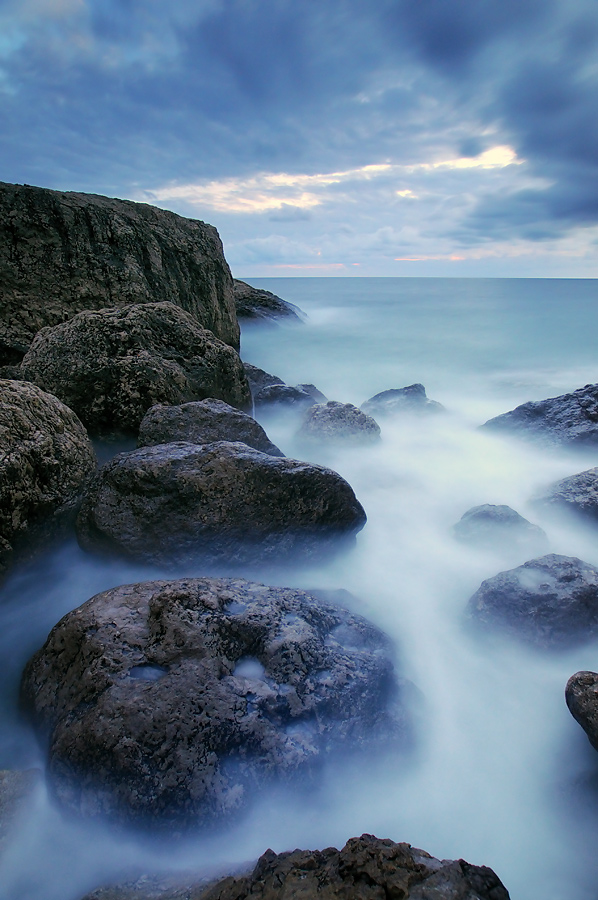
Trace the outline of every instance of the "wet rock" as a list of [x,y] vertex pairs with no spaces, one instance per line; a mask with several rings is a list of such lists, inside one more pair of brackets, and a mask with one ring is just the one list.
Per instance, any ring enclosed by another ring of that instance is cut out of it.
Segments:
[[239,320],[246,321],[275,324],[280,320],[290,321],[296,323],[302,323],[306,318],[305,313],[296,306],[286,301],[269,291],[253,287],[243,281],[234,279],[234,293],[237,316]]
[[200,825],[231,814],[271,778],[305,778],[333,749],[371,750],[379,740],[398,741],[406,728],[400,686],[395,678],[388,639],[373,625],[313,593],[234,579],[199,578],[126,585],[99,594],[65,616],[52,631],[42,649],[29,661],[23,677],[22,700],[48,746],[51,786],[61,805],[79,814],[167,827]]
[[250,388],[252,396],[255,397],[264,387],[272,385],[284,385],[283,380],[277,376],[269,374],[264,370],[245,362],[243,364],[245,372]]
[[141,423],[138,440],[138,447],[181,441],[197,444],[203,444],[221,440],[245,443],[249,446],[273,456],[281,456],[285,455],[268,439],[265,431],[251,416],[236,409],[220,400],[208,399],[176,406],[167,406],[161,405],[153,407],[147,412]]
[[31,769],[27,770],[0,770],[0,857],[10,840],[12,834],[18,823],[19,818],[25,813],[32,803],[34,793],[43,778],[40,769]]
[[598,569],[578,559],[554,554],[548,554],[486,580],[468,602],[467,615],[477,625],[488,631],[494,630],[543,649],[566,648],[582,644],[598,637]]
[[532,557],[546,552],[548,545],[546,533],[538,526],[534,525],[508,506],[484,504],[469,509],[453,529],[454,536],[461,542],[487,549],[509,549],[529,553]]
[[567,682],[565,695],[568,708],[575,719],[586,733],[590,742],[594,748],[598,751],[598,674],[590,671],[580,671],[573,675]]
[[536,498],[533,503],[546,510],[561,511],[567,511],[594,523],[598,523],[598,466],[566,478],[552,485],[543,495]]
[[83,548],[121,553],[140,560],[165,564],[185,563],[197,560],[228,566],[266,562],[278,563],[295,556],[305,559],[323,559],[351,540],[367,519],[350,486],[340,475],[322,466],[271,456],[236,442],[217,442],[200,446],[182,442],[147,447],[118,455],[101,469],[84,498],[76,528]]
[[13,558],[27,554],[34,546],[57,535],[72,521],[85,486],[95,471],[96,463],[94,452],[84,427],[75,414],[55,397],[32,384],[20,381],[0,380],[0,573],[6,570]]
[[521,437],[533,439],[545,445],[570,445],[574,446],[593,445],[598,444],[598,384],[590,384],[573,392],[549,399],[524,403],[513,410],[487,421],[482,427],[497,431],[516,434]]
[[328,402],[326,396],[314,385],[310,383],[303,383],[296,386],[303,391],[308,394],[318,403],[324,403]]
[[250,394],[242,364],[235,350],[198,325],[189,314],[171,303],[149,303],[125,307],[81,312],[63,324],[39,332],[23,360],[22,370],[25,377],[55,394],[75,411],[92,434],[103,436],[136,433],[146,410],[157,404],[177,404],[209,397],[221,399],[242,410],[251,406]]
[[388,416],[406,412],[411,413],[433,413],[443,411],[444,407],[440,403],[428,399],[423,385],[418,383],[398,389],[390,389],[377,394],[364,403],[360,408],[367,414],[373,416]]
[[280,406],[295,408],[303,408],[314,405],[316,401],[311,393],[297,386],[292,386],[284,384],[274,384],[263,387],[254,397],[254,404],[256,408],[279,405]]
[[301,439],[311,442],[317,442],[349,444],[370,444],[380,440],[380,428],[373,418],[351,404],[334,401],[330,401],[325,404],[317,404],[308,409],[298,433]]
[[407,843],[398,843],[366,834],[358,838],[351,838],[340,852],[332,847],[320,851],[298,850],[277,854],[269,850],[260,858],[252,873],[242,877],[225,879],[208,888],[189,885],[187,894],[166,891],[160,894],[145,894],[143,885],[124,887],[122,893],[93,893],[83,900],[184,900],[279,900],[295,898],[303,900],[441,900],[509,900],[509,893],[492,869],[485,866],[474,866],[463,860],[439,860]]
[[28,186],[0,183],[0,282],[3,288],[0,315],[0,365],[18,363],[40,328],[58,324],[83,310],[151,302],[171,301],[187,311],[195,321],[232,346],[239,347],[239,329],[235,309],[232,279],[217,231],[210,225],[144,204],[79,193],[66,193]]

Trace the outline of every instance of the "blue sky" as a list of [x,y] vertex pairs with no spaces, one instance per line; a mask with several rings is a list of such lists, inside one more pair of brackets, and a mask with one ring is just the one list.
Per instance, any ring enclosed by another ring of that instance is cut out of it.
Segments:
[[234,274],[240,277],[280,275],[451,275],[598,277],[598,4],[591,0],[179,0],[0,0],[0,179],[146,201],[217,225]]

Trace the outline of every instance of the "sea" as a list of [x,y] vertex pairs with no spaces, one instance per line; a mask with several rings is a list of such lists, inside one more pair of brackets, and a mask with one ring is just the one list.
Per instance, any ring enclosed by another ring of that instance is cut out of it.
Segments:
[[[417,687],[413,746],[408,754],[390,745],[383,755],[367,754],[359,759],[339,753],[329,759],[316,786],[299,792],[272,788],[226,828],[169,842],[67,817],[56,808],[43,781],[14,832],[0,864],[1,900],[77,900],[97,886],[151,872],[227,872],[251,862],[267,849],[341,847],[349,837],[366,833],[409,843],[439,858],[459,858],[495,869],[514,900],[598,900],[598,755],[564,705],[567,678],[580,669],[598,670],[598,642],[565,651],[540,651],[498,634],[487,640],[464,625],[468,600],[484,580],[526,561],[520,551],[500,545],[480,549],[457,542],[452,528],[469,508],[481,504],[506,504],[547,531],[550,552],[578,557],[598,567],[598,531],[580,522],[546,518],[532,502],[550,483],[598,464],[598,448],[575,452],[542,446],[479,428],[485,421],[524,402],[552,397],[598,381],[598,281],[581,279],[333,278],[247,278],[303,309],[303,324],[249,325],[242,332],[241,357],[292,384],[313,383],[327,398],[359,405],[380,391],[421,382],[430,398],[446,407],[442,415],[404,415],[381,421],[382,441],[367,447],[306,447],[298,437],[299,413],[279,410],[255,413],[284,454],[330,466],[348,480],[369,517],[353,548],[317,565],[300,564],[272,572],[255,567],[246,574],[256,580],[305,588],[344,588],[352,594],[347,604],[388,633],[395,647],[397,671]],[[160,569],[87,555],[72,539],[13,572],[2,588],[0,618],[0,768],[45,767],[44,754],[18,709],[18,683],[25,663],[61,617],[99,591],[121,584],[173,575]],[[120,447],[99,447],[103,459]],[[201,566],[174,575],[202,575]]]

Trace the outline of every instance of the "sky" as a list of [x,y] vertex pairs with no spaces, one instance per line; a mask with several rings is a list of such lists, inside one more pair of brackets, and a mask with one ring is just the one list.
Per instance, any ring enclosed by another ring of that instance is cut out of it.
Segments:
[[592,0],[145,0],[0,0],[0,181],[96,193],[151,203],[217,226],[227,258],[236,277],[301,276],[413,276],[598,277],[598,2]]

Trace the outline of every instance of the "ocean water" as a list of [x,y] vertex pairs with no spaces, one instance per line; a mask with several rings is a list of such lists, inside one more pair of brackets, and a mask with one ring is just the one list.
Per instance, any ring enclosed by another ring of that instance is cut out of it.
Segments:
[[[550,482],[598,464],[598,451],[551,450],[478,430],[482,422],[527,400],[554,396],[598,380],[598,294],[596,281],[532,279],[280,278],[251,280],[301,307],[308,317],[304,325],[244,328],[241,356],[292,384],[312,382],[329,398],[359,404],[381,390],[422,382],[429,397],[445,405],[445,415],[383,420],[381,444],[364,448],[307,448],[297,439],[297,415],[272,412],[259,416],[271,438],[288,455],[329,465],[348,479],[367,512],[368,522],[352,550],[317,567],[298,566],[283,572],[251,571],[252,578],[304,587],[346,588],[354,595],[353,609],[386,630],[396,644],[398,668],[420,691],[415,748],[408,760],[389,746],[387,755],[353,762],[331,758],[317,791],[267,793],[227,830],[169,845],[64,818],[40,786],[33,810],[24,818],[0,868],[0,897],[10,900],[76,900],[95,886],[139,871],[224,870],[258,857],[268,846],[276,851],[341,845],[351,836],[365,832],[414,844],[441,858],[459,858],[494,868],[516,900],[597,900],[598,756],[564,706],[564,687],[569,676],[580,669],[598,669],[598,642],[567,652],[543,653],[501,638],[483,641],[463,627],[463,610],[481,581],[526,559],[502,546],[479,551],[455,542],[451,529],[469,507],[482,503],[507,504],[546,530],[552,552],[578,557],[598,566],[597,532],[566,520],[544,520],[530,502]],[[27,724],[19,719],[16,698],[21,668],[60,617],[95,593],[118,584],[166,575],[156,569],[94,559],[71,542],[13,574],[4,586],[0,606],[0,767],[43,766],[43,757]]]

